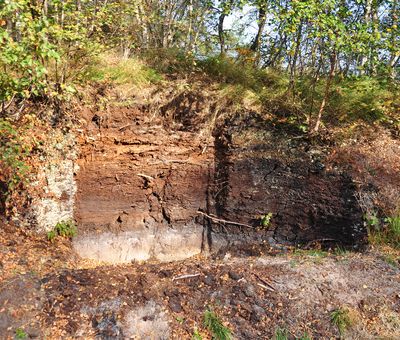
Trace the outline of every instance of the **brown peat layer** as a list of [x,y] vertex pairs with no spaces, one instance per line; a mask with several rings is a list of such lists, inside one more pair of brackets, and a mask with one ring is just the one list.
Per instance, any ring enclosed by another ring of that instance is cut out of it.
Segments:
[[[268,247],[283,244],[310,246],[320,242],[325,247],[337,245],[347,249],[360,250],[366,243],[366,231],[362,221],[362,212],[355,195],[356,188],[349,174],[336,168],[326,169],[324,150],[282,128],[278,129],[254,113],[230,115],[218,121],[209,133],[205,133],[196,115],[181,122],[177,111],[173,113],[174,124],[166,124],[172,120],[162,114],[152,115],[147,109],[110,107],[106,113],[86,111],[83,118],[86,123],[82,131],[79,169],[77,176],[76,217],[79,227],[79,234],[74,241],[75,248],[82,257],[113,263],[126,263],[153,259],[163,262],[181,260],[200,253],[234,248],[238,245],[264,245]],[[261,218],[272,213],[271,224],[261,226]],[[184,110],[175,101],[176,110]]]

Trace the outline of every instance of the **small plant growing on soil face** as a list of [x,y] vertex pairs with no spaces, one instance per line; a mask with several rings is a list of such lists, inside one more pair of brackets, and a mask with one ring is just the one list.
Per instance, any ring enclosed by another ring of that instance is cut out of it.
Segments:
[[319,258],[324,258],[330,255],[329,254],[327,251],[326,251],[319,249],[295,249],[293,253],[296,256],[305,256]]
[[67,238],[71,238],[76,235],[77,231],[76,227],[73,221],[62,221],[57,223],[53,230],[49,231],[47,234],[47,239],[52,242],[53,242],[56,237],[59,236]]
[[24,330],[20,328],[17,328],[15,331],[15,338],[18,339],[27,339],[28,337],[28,336]]
[[347,255],[349,254],[348,250],[347,250],[344,248],[340,246],[339,246],[335,248],[334,253],[337,256],[342,256],[342,257]]
[[397,216],[390,217],[386,217],[385,221],[387,223],[388,233],[388,241],[396,248],[400,248],[400,215]]
[[383,260],[390,265],[396,268],[399,264],[400,262],[400,258],[397,258],[393,255],[389,254],[385,254],[383,257]]
[[273,338],[275,340],[287,340],[288,338],[288,331],[286,329],[278,328],[277,330],[276,328],[275,334]]
[[302,337],[298,338],[298,340],[312,340],[312,338],[306,333],[304,333]]
[[204,324],[206,328],[210,331],[212,335],[212,339],[219,340],[228,340],[232,339],[232,333],[230,329],[223,325],[222,321],[220,319],[213,311],[209,310],[207,310],[204,314]]
[[183,324],[185,321],[185,319],[181,317],[176,317],[176,320],[179,324]]
[[385,244],[390,245],[396,249],[400,249],[400,215],[397,215],[385,218],[381,224],[380,220],[375,213],[368,218],[366,218],[366,221],[368,229],[369,239],[370,243],[380,245]]
[[264,215],[263,214],[260,218],[260,226],[263,228],[268,228],[270,224],[273,214],[270,211],[268,214]]
[[373,212],[373,213],[369,215],[365,215],[364,218],[368,228],[379,229],[380,223],[379,219],[376,212]]
[[192,336],[192,340],[201,340],[203,339],[201,334],[199,332],[197,328],[195,328]]
[[6,119],[0,118],[0,213],[4,208],[4,213],[8,213],[16,209],[18,205],[23,204],[21,201],[24,195],[20,195],[21,189],[28,183],[31,169],[27,161],[31,154],[32,150],[35,145],[35,138],[27,137],[28,131],[28,124],[18,127]]
[[335,325],[338,329],[340,334],[344,334],[342,333],[351,325],[351,321],[348,310],[343,308],[339,308],[331,313],[331,321],[333,325]]

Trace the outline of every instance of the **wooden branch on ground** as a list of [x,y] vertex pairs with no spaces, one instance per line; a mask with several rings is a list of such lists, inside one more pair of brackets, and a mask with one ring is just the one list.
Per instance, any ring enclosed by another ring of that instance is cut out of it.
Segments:
[[237,222],[226,220],[215,217],[211,215],[209,215],[199,210],[197,213],[202,215],[208,218],[213,221],[218,222],[220,222],[235,225],[241,226],[249,228],[254,229],[252,226],[245,224]]
[[150,176],[144,174],[138,173],[137,176],[142,177],[148,180],[154,180],[154,178]]
[[266,289],[268,289],[272,291],[275,291],[275,289],[272,284],[268,282],[264,279],[259,276],[258,274],[254,273],[253,274],[254,276],[263,283],[263,285],[259,284],[258,285]]
[[264,289],[274,292],[276,290],[260,283],[257,283],[257,285]]
[[16,96],[16,93],[14,93],[8,103],[6,105],[3,101],[2,106],[2,110],[0,111],[4,112],[5,111],[10,107],[14,100]]
[[119,128],[118,130],[121,131],[127,128],[128,127],[132,126],[131,122],[130,124],[125,125]]
[[200,273],[197,273],[193,274],[188,274],[175,277],[172,278],[172,281],[174,281],[182,279],[191,278],[200,276]]
[[167,163],[175,163],[195,165],[198,166],[203,167],[203,164],[196,163],[190,160],[190,158],[185,160],[173,159],[162,159],[162,162]]

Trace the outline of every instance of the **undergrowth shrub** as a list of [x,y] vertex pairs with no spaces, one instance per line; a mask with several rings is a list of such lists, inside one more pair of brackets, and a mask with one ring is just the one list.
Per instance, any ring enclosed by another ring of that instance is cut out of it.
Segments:
[[400,215],[395,215],[390,217],[386,217],[382,222],[378,217],[376,213],[366,217],[366,221],[369,237],[370,243],[380,245],[389,245],[396,249],[400,249]]
[[196,327],[193,332],[192,337],[191,339],[194,340],[203,340],[203,338],[198,329]]
[[[240,85],[247,89],[251,89],[258,92],[258,94],[266,96],[267,93],[274,95],[281,93],[287,88],[288,81],[284,73],[276,70],[255,68],[252,64],[244,63],[240,62],[228,57],[215,56],[202,60],[198,61],[200,69],[210,76],[220,81],[228,83]],[[266,93],[260,93],[264,91]]]
[[384,220],[387,224],[387,236],[389,243],[390,243],[396,248],[400,249],[400,215],[389,217],[388,217]]
[[[0,109],[2,113],[13,113],[24,110],[25,103],[35,101],[46,102],[47,106],[52,103],[58,111],[62,102],[70,99],[70,94],[75,92],[74,84],[82,72],[100,50],[101,46],[96,39],[90,39],[89,26],[84,24],[86,18],[83,12],[75,10],[75,1],[71,0],[62,1],[52,5],[36,2],[20,0],[2,2],[0,9],[0,18],[8,20],[6,26],[4,21],[0,19],[0,70]],[[42,6],[46,4],[47,11],[43,11]],[[93,20],[93,23],[100,24],[99,20]],[[69,22],[69,24],[60,23],[60,17],[63,22]],[[61,18],[56,12],[61,11]],[[98,15],[92,11],[93,16]]]
[[81,79],[83,82],[88,81],[109,81],[118,85],[124,84],[141,85],[146,85],[152,83],[157,83],[162,80],[162,76],[154,69],[148,66],[142,61],[137,58],[130,58],[124,59],[114,55],[109,54],[107,55],[103,55],[90,65],[82,74]]
[[51,26],[47,18],[40,16],[35,16],[29,1],[22,1],[3,1],[0,7],[0,18],[6,18],[15,24],[18,29],[18,35],[8,31],[6,26],[0,25],[0,97],[1,111],[5,111],[15,101],[21,102],[33,96],[37,96],[42,94],[48,90],[47,72],[46,65],[48,61],[59,59],[59,55],[56,46],[49,40],[48,35]]
[[26,339],[28,338],[28,334],[21,328],[17,328],[15,331],[15,339]]
[[261,84],[258,70],[253,67],[249,65],[235,63],[232,59],[225,57],[215,56],[217,57],[210,57],[204,60],[199,62],[199,64],[204,71],[208,74],[221,81],[229,83],[239,84],[249,88],[259,87]]
[[[306,131],[305,125],[309,123],[317,114],[324,95],[327,80],[324,76],[316,79],[307,75],[298,76],[294,83],[294,89],[289,92],[289,77],[285,71],[273,69],[259,69],[250,64],[242,63],[228,57],[215,56],[199,61],[199,65],[204,72],[218,81],[237,85],[243,90],[251,90],[255,92],[265,109],[276,116],[288,119],[291,124],[298,125],[302,130]],[[337,125],[350,122],[358,121],[375,122],[373,121],[390,122],[393,126],[400,123],[395,117],[395,113],[400,105],[399,90],[391,84],[390,86],[384,81],[376,78],[362,77],[345,78],[337,77],[332,86],[326,107],[326,112],[323,117],[324,121]]]
[[196,70],[198,61],[196,61],[195,57],[190,53],[177,48],[160,48],[156,49],[152,49],[144,50],[137,55],[143,60],[150,66],[156,70],[161,73],[172,74],[177,74],[186,75]]
[[68,238],[72,238],[73,237],[77,234],[77,230],[76,226],[74,222],[70,220],[66,221],[62,221],[57,223],[53,230],[49,231],[47,234],[47,239],[51,242],[53,242],[57,236]]
[[375,78],[364,77],[360,78],[355,78],[341,79],[339,83],[335,86],[334,92],[331,98],[331,105],[337,111],[339,120],[348,120],[352,121],[357,120],[365,120],[363,121],[371,122],[384,119],[388,113],[390,113],[392,102],[393,104],[393,94],[387,87],[385,83],[381,82]]
[[[3,213],[8,213],[8,210],[12,208],[16,209],[17,202],[13,202],[11,207],[12,198],[17,199],[15,196],[22,196],[21,192],[28,181],[31,168],[28,162],[30,156],[33,149],[36,145],[36,141],[29,132],[30,124],[23,124],[19,126],[6,119],[0,118],[0,182],[4,183],[4,187],[1,191],[1,204]],[[24,117],[29,119],[29,116]]]

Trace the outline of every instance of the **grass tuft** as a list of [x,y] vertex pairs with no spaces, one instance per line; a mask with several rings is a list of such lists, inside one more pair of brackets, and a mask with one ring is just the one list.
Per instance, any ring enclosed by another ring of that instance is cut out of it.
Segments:
[[288,331],[286,329],[278,328],[275,331],[275,333],[273,339],[276,340],[288,340]]
[[389,241],[395,248],[400,249],[400,215],[396,215],[398,216],[389,217],[384,220],[387,224],[388,233],[388,237]]
[[331,313],[331,320],[332,324],[338,328],[340,334],[343,334],[344,332],[352,323],[350,318],[348,309],[343,308],[339,308]]
[[373,218],[366,219],[368,231],[368,236],[370,244],[383,245],[387,245],[391,246],[396,249],[400,249],[400,215],[395,215],[384,219],[384,223],[382,222],[374,215]]
[[203,338],[198,329],[195,326],[194,332],[193,330],[192,340],[202,340]]
[[312,340],[311,336],[308,335],[308,333],[304,333],[301,337],[296,340]]
[[324,258],[329,256],[329,252],[319,249],[295,249],[293,253],[293,255],[298,256],[304,256],[318,258]]
[[131,85],[142,86],[154,83],[159,83],[163,78],[156,70],[150,67],[144,62],[136,58],[131,58],[123,59],[109,54],[107,55],[102,55],[97,62],[92,64],[87,70],[84,76],[85,80],[97,82],[108,81],[118,85],[122,85],[127,84]]
[[204,324],[207,329],[211,332],[213,339],[220,340],[228,340],[232,339],[232,333],[230,329],[223,325],[223,324],[219,317],[213,311],[209,310],[207,310],[204,314]]
[[17,328],[15,331],[15,339],[27,339],[28,337],[27,333],[22,329],[21,328]]

